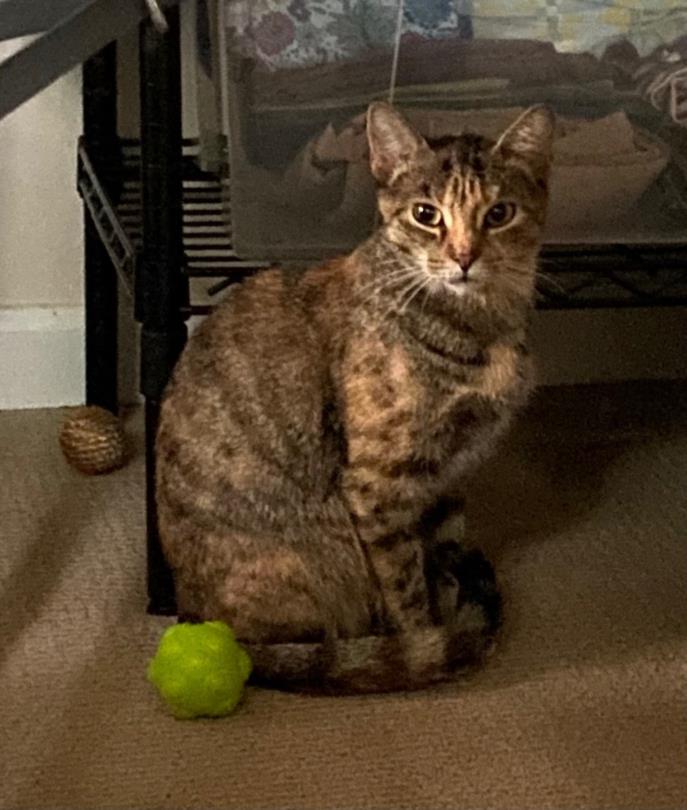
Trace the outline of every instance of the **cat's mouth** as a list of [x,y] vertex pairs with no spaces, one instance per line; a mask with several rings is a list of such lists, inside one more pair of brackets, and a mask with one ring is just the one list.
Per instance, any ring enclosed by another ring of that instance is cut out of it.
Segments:
[[470,290],[474,289],[477,284],[477,279],[473,276],[460,270],[448,274],[444,282],[456,292],[461,295],[466,293]]
[[444,264],[440,269],[439,274],[444,283],[454,288],[461,290],[472,288],[478,283],[482,276],[480,264],[479,260],[470,265],[467,269],[464,269],[457,263]]
[[473,266],[468,272],[464,272],[458,265],[448,267],[445,265],[436,271],[436,280],[441,283],[435,288],[438,294],[442,288],[445,294],[447,286],[453,294],[463,296],[476,292],[481,288],[484,274],[480,272],[480,268]]

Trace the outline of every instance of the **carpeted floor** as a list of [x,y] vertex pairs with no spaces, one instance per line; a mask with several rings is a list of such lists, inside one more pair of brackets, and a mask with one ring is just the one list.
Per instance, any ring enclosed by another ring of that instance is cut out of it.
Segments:
[[[61,412],[0,412],[0,807],[153,808],[683,808],[687,803],[687,383],[662,383],[543,391],[499,458],[482,473],[471,498],[470,530],[498,564],[507,600],[507,626],[501,646],[484,670],[465,683],[410,695],[338,699],[305,698],[250,689],[239,713],[222,721],[178,722],[168,717],[144,679],[145,665],[167,620],[145,616],[143,469],[140,451],[125,469],[102,479],[85,479],[65,466],[55,440]],[[128,426],[137,433],[137,415]]]

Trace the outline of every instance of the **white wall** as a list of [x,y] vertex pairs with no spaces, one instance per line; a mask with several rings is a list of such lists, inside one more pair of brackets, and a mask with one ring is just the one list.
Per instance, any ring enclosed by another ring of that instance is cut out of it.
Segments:
[[72,72],[12,113],[0,123],[0,303],[4,306],[48,305],[65,306],[80,306],[82,302],[82,250],[81,205],[76,189],[76,141],[81,129],[80,72]]
[[[81,130],[80,70],[75,70],[20,107],[0,122],[0,408],[23,407],[77,403],[83,400],[82,226],[80,201],[76,190],[76,140]],[[0,57],[17,45],[16,41],[0,42]]]
[[[78,67],[0,121],[0,409],[78,404],[84,401],[85,389],[83,310],[83,233],[81,201],[76,191],[76,143],[81,130],[81,71]],[[138,133],[137,34],[135,30],[119,44],[119,106],[120,134],[134,138]],[[135,334],[131,303],[124,295],[121,302],[120,390],[126,402],[136,398],[137,384]],[[192,2],[182,5],[183,43],[188,48],[194,35]],[[191,135],[198,131],[193,104],[185,104],[184,133]],[[195,80],[187,62],[184,67],[183,90],[186,97],[193,95]],[[24,39],[0,42],[0,59],[17,49]]]

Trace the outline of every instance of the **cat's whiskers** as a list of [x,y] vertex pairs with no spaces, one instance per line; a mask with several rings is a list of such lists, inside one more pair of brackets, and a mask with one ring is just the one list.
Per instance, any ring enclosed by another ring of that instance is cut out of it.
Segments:
[[[364,307],[370,303],[376,302],[380,299],[388,299],[388,293],[392,290],[393,284],[382,285],[374,289],[364,298],[360,300],[359,305]],[[397,296],[393,295],[392,297],[395,302]],[[403,287],[402,292],[407,288]],[[399,281],[408,280],[406,279],[402,279]],[[414,284],[414,276],[412,282]]]
[[358,293],[365,292],[369,289],[386,286],[391,282],[414,274],[418,271],[413,268],[407,268],[399,268],[385,275],[378,275],[358,287]]
[[427,288],[431,279],[427,274],[424,278],[420,279],[419,284],[412,292],[402,305],[400,310],[401,314],[405,312],[412,301],[423,289]]
[[394,297],[393,305],[401,311],[404,299],[407,294],[412,292],[416,287],[417,285],[422,283],[422,279],[415,275],[412,280],[401,289]]
[[[394,286],[410,279],[414,282],[418,275],[418,269],[403,268],[403,269],[369,282],[358,290],[358,293],[370,293],[360,300],[360,304],[364,305],[386,291],[392,290]],[[405,292],[407,288],[404,286],[402,292]]]
[[429,278],[421,291],[424,292],[423,302],[420,311],[420,318],[423,314],[428,301],[431,296],[433,289],[433,279]]
[[366,283],[375,282],[382,278],[388,277],[381,274],[380,271],[383,271],[385,268],[390,267],[394,269],[394,273],[398,273],[416,271],[417,267],[413,264],[399,264],[392,256],[384,259],[376,261],[373,267],[373,271],[372,278]]
[[555,289],[563,294],[567,293],[565,289],[553,276],[538,270],[535,272],[535,276],[544,280],[548,283],[552,285]]
[[380,316],[380,320],[385,320],[393,315],[397,315],[402,311],[401,306],[404,296],[414,290],[418,282],[422,283],[422,279],[413,278],[413,280],[399,291],[398,294],[393,296],[390,304]]

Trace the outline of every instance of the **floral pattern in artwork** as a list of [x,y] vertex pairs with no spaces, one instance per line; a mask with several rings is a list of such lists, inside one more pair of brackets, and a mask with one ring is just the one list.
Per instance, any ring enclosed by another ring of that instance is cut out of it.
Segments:
[[[675,38],[676,32],[687,30],[687,0],[499,0],[403,0],[402,41],[409,42],[415,38],[430,39],[448,36],[493,39],[530,39],[550,41],[561,51],[601,53],[609,42],[621,38],[629,40],[642,55]],[[225,21],[232,49],[257,60],[261,65],[272,70],[358,58],[370,49],[393,47],[400,0],[224,0]]]

